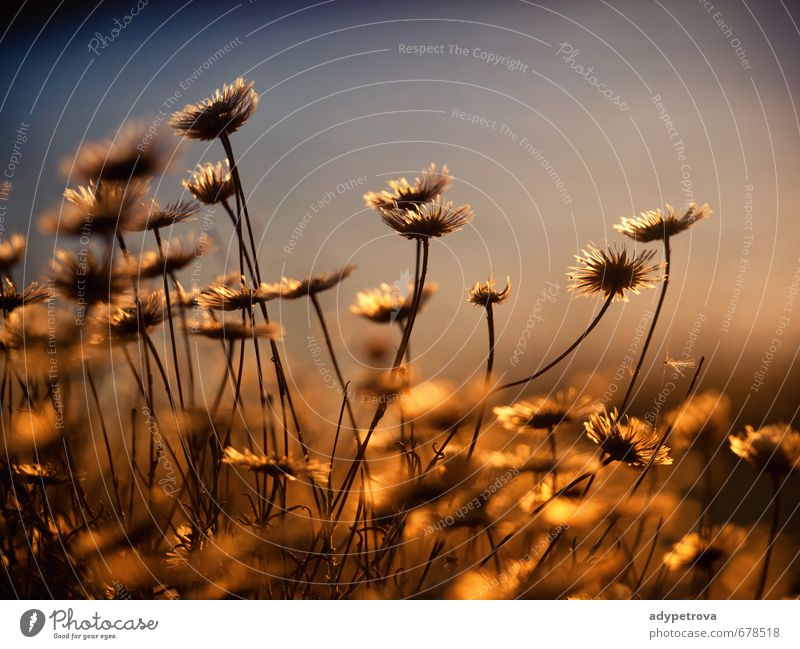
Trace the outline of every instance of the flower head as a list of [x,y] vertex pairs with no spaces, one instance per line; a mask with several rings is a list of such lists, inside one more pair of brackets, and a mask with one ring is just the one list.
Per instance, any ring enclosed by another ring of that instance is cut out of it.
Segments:
[[569,289],[585,295],[600,293],[607,299],[627,301],[627,292],[638,294],[641,289],[650,288],[660,279],[657,274],[661,266],[649,263],[656,251],[646,251],[631,257],[625,247],[618,248],[613,244],[605,251],[590,244],[580,255],[576,255],[578,265],[571,268],[568,277],[572,282]]
[[188,333],[211,339],[230,341],[258,338],[280,339],[282,335],[282,329],[278,324],[274,323],[259,322],[254,325],[247,321],[236,320],[218,321],[208,318],[204,318],[188,327]]
[[74,157],[66,159],[61,163],[61,171],[67,176],[76,175],[86,181],[120,181],[125,182],[132,178],[144,178],[157,176],[168,168],[169,154],[164,138],[152,133],[150,124],[138,121],[126,122],[114,136],[97,142],[90,142],[82,145]]
[[587,395],[578,395],[574,387],[564,392],[560,391],[552,396],[544,396],[518,402],[510,406],[495,407],[493,411],[501,425],[509,431],[518,432],[524,429],[537,430],[550,430],[561,424],[576,421],[592,411],[592,399]]
[[616,408],[609,412],[593,413],[584,424],[585,431],[590,439],[598,444],[603,453],[611,460],[622,462],[634,468],[644,469],[652,460],[654,465],[670,465],[673,461],[669,454],[670,449],[663,445],[659,448],[659,438],[651,426],[646,422],[634,417],[619,419]]
[[680,406],[666,414],[665,423],[672,426],[672,432],[670,438],[673,448],[690,448],[696,444],[714,454],[729,432],[731,403],[729,397],[714,390],[709,390],[691,396]]
[[129,229],[138,231],[147,230],[154,230],[173,226],[173,225],[191,220],[200,208],[199,204],[193,201],[178,201],[170,203],[162,207],[157,199],[153,199],[147,211],[143,214],[134,222],[130,224]]
[[643,212],[637,217],[623,217],[620,223],[613,226],[615,230],[639,242],[647,242],[658,241],[671,237],[688,229],[695,223],[708,217],[712,211],[707,203],[698,207],[693,201],[687,208],[683,216],[676,219],[674,209],[669,203],[665,207],[665,213],[659,209]]
[[168,124],[181,134],[192,139],[203,140],[211,140],[224,135],[230,135],[238,131],[255,111],[259,100],[258,94],[253,90],[254,84],[238,77],[231,85],[225,84],[222,90],[217,89],[212,97],[195,104],[189,104],[172,115]]
[[182,184],[196,199],[202,203],[210,205],[222,202],[234,195],[235,187],[230,172],[228,160],[224,162],[219,162],[215,165],[210,163],[198,164],[189,179],[183,179]]
[[420,204],[432,201],[449,187],[451,180],[447,166],[443,164],[441,172],[437,171],[436,165],[432,163],[427,169],[423,170],[421,176],[416,178],[412,185],[404,178],[388,181],[389,189],[378,192],[369,192],[364,195],[364,200],[367,206],[378,209],[390,209],[396,207],[402,209],[412,208]]
[[324,273],[299,280],[283,277],[280,282],[269,284],[263,284],[259,287],[259,291],[267,299],[278,297],[285,299],[295,299],[324,291],[335,286],[351,275],[355,270],[355,265],[347,265],[328,273]]
[[230,446],[224,449],[223,463],[244,468],[254,472],[265,474],[275,478],[286,478],[291,481],[304,477],[313,481],[320,482],[327,479],[329,466],[316,460],[311,460],[304,462],[299,462],[290,457],[273,455],[257,454],[246,448],[241,452]]
[[263,303],[276,298],[277,294],[265,284],[255,289],[244,286],[235,287],[224,282],[215,282],[201,292],[194,300],[195,304],[207,309],[223,311],[235,311],[249,308],[256,304]]
[[7,239],[0,242],[0,272],[7,272],[19,262],[25,249],[26,240],[24,236],[14,233]]
[[166,302],[162,290],[157,290],[145,295],[138,296],[135,303],[129,306],[115,306],[109,305],[107,310],[94,318],[95,333],[91,341],[96,344],[108,341],[125,344],[134,340],[144,333],[148,332],[163,321],[167,314]]
[[115,181],[90,181],[88,185],[65,190],[64,195],[66,203],[61,211],[51,211],[43,215],[40,221],[41,228],[46,232],[83,236],[94,232],[109,237],[114,236],[117,230],[126,230],[141,217],[141,200],[149,190],[149,184],[146,179],[134,178],[129,182]]
[[[405,295],[397,285],[390,285],[382,282],[379,287],[358,292],[354,303],[349,308],[350,312],[374,322],[384,324],[405,321],[410,314],[414,299],[413,284],[409,283]],[[420,311],[429,299],[438,289],[438,283],[429,281],[423,288],[419,306]]]
[[8,277],[4,277],[0,291],[0,310],[8,313],[26,304],[33,304],[45,301],[49,296],[49,292],[46,287],[40,286],[36,280],[23,289],[22,293],[18,293],[17,289],[12,280]]
[[758,470],[774,474],[783,475],[800,470],[800,433],[787,424],[783,423],[776,423],[756,430],[751,426],[746,426],[744,434],[740,436],[733,435],[729,436],[730,448],[736,455],[750,463]]
[[732,523],[710,528],[703,528],[698,532],[690,532],[673,545],[672,549],[664,556],[663,563],[672,572],[694,568],[706,570],[713,570],[728,561],[737,551],[742,544],[746,536],[746,531]]
[[65,483],[70,480],[70,475],[64,471],[50,464],[46,465],[36,463],[32,464],[15,464],[11,465],[11,473],[14,479],[22,483],[33,484],[57,485]]
[[470,206],[464,205],[454,208],[452,201],[445,201],[438,197],[432,202],[406,207],[394,207],[381,210],[381,218],[385,224],[407,239],[422,239],[443,236],[459,230],[473,220],[474,215]]
[[184,240],[174,238],[165,242],[163,251],[148,251],[143,253],[138,260],[130,257],[128,263],[128,271],[131,276],[138,279],[148,279],[158,277],[176,272],[186,267],[193,261],[201,257],[208,250],[207,246],[198,246],[191,237]]
[[495,281],[490,279],[483,283],[477,282],[472,288],[467,291],[467,300],[473,304],[483,307],[487,307],[491,305],[499,304],[507,300],[511,292],[511,280],[507,277],[505,289],[501,290],[495,289]]
[[82,252],[78,254],[65,250],[58,250],[53,261],[53,287],[62,297],[81,304],[92,305],[104,302],[112,303],[130,289],[130,278],[127,270],[118,266],[109,266],[107,262],[100,262],[91,251]]

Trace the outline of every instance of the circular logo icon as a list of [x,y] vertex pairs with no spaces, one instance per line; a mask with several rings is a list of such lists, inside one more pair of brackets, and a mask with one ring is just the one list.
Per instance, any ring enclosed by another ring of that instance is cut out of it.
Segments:
[[30,609],[22,614],[20,621],[20,629],[23,635],[27,637],[32,637],[40,633],[44,626],[45,622],[45,615],[41,610],[35,609]]

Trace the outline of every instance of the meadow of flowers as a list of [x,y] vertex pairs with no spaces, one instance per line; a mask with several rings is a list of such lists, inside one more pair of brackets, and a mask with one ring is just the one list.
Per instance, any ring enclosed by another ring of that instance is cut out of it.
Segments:
[[[39,217],[38,228],[58,237],[53,259],[37,281],[21,286],[19,269],[28,250],[24,236],[7,236],[0,244],[3,374],[0,392],[3,444],[0,448],[0,593],[7,598],[443,598],[486,599],[777,598],[798,596],[797,545],[783,527],[797,500],[800,433],[780,421],[736,429],[729,397],[703,385],[704,358],[664,359],[678,386],[674,407],[654,422],[631,410],[671,278],[671,256],[681,251],[681,234],[713,217],[709,205],[667,206],[620,219],[607,246],[586,245],[567,272],[573,293],[597,301],[591,322],[575,325],[573,343],[549,357],[520,363],[516,379],[501,383],[494,371],[496,326],[512,290],[511,281],[477,281],[464,297],[486,323],[486,347],[473,351],[486,365],[479,381],[427,380],[415,365],[412,345],[420,314],[439,290],[428,271],[439,242],[481,217],[452,199],[448,166],[427,165],[412,182],[402,177],[363,195],[367,207],[397,236],[391,245],[406,246],[414,271],[406,291],[387,283],[354,294],[349,312],[371,322],[377,334],[367,344],[371,367],[351,376],[344,374],[323,305],[327,293],[358,271],[350,264],[323,274],[294,278],[265,277],[259,262],[274,252],[249,204],[237,164],[237,144],[260,100],[252,84],[239,78],[205,100],[173,113],[169,123],[177,139],[207,141],[220,158],[201,164],[183,181],[183,198],[163,205],[152,198],[152,183],[171,183],[173,146],[138,123],[127,124],[112,140],[84,144],[63,166],[73,184],[61,204]],[[614,404],[574,389],[551,390],[547,373],[575,353],[618,302],[633,300],[643,291],[658,291],[656,309]],[[319,338],[318,350],[336,390],[303,395],[292,377],[316,370],[288,357],[281,340],[306,332],[285,331],[270,313],[276,300],[307,300]],[[766,525],[743,526],[713,515],[728,469],[735,462],[748,463],[753,483],[768,482],[771,496],[754,505],[769,512]],[[184,223],[211,218],[234,238],[228,272],[195,291],[191,277],[207,256],[219,254],[208,237],[183,237]],[[335,398],[336,421],[329,423],[303,404]]]

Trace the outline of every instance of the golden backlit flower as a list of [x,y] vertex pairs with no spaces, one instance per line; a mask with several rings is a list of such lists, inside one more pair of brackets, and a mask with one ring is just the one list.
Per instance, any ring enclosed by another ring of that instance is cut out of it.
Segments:
[[349,264],[331,272],[309,277],[299,280],[283,277],[280,282],[269,284],[262,284],[258,289],[266,299],[273,299],[277,297],[285,299],[295,299],[324,291],[333,287],[348,277],[354,272],[356,267]]
[[714,390],[708,390],[701,393],[690,396],[683,404],[667,413],[665,417],[665,424],[673,426],[670,438],[673,448],[687,449],[696,445],[712,453],[716,452],[721,442],[728,435],[731,422],[730,411],[731,405],[729,397]]
[[423,239],[435,237],[441,237],[459,230],[472,221],[474,215],[470,206],[466,204],[453,209],[453,201],[445,201],[438,197],[432,202],[421,204],[405,208],[399,207],[394,207],[381,210],[381,218],[385,224],[407,239]]
[[648,465],[655,454],[654,465],[671,465],[673,461],[669,454],[670,449],[664,445],[656,452],[660,441],[653,428],[646,422],[634,417],[625,417],[620,420],[616,408],[609,412],[605,411],[591,414],[584,427],[588,437],[597,444],[608,459],[624,463],[634,468],[642,469]]
[[14,233],[6,239],[0,241],[0,272],[6,273],[19,262],[25,249],[26,241],[25,237],[17,233]]
[[378,192],[370,192],[365,194],[363,198],[368,207],[380,209],[389,209],[395,207],[402,209],[411,208],[417,205],[432,201],[449,187],[451,180],[447,166],[443,164],[441,172],[437,171],[436,166],[433,162],[428,168],[422,171],[421,177],[416,178],[412,185],[404,178],[388,181],[389,189]]
[[183,179],[182,184],[199,202],[210,205],[222,202],[234,195],[235,188],[230,171],[229,163],[226,159],[224,162],[217,162],[216,165],[210,163],[198,164],[189,179]]
[[739,436],[733,435],[729,436],[730,448],[736,455],[750,463],[758,470],[773,474],[784,475],[800,469],[800,433],[789,425],[785,423],[775,423],[756,430],[751,426],[746,426],[744,434]]
[[326,481],[330,466],[313,459],[305,462],[297,461],[290,457],[273,455],[257,454],[246,448],[241,452],[230,446],[224,449],[223,463],[247,469],[251,471],[268,475],[275,478],[286,478],[291,481],[304,477],[316,482]]
[[167,169],[170,155],[163,137],[151,131],[152,125],[139,121],[129,121],[113,136],[97,142],[84,143],[75,155],[61,162],[61,172],[68,176],[76,175],[86,181],[127,181],[132,178],[157,176]]
[[647,242],[658,241],[671,237],[688,229],[695,223],[708,217],[712,211],[707,203],[699,207],[692,201],[687,208],[683,216],[676,219],[674,209],[669,203],[665,207],[665,213],[659,209],[642,212],[639,216],[622,218],[620,223],[613,226],[615,230],[639,242]]
[[282,328],[276,323],[259,322],[253,325],[249,322],[238,320],[216,321],[210,318],[203,318],[198,322],[191,324],[188,328],[189,333],[203,337],[220,340],[239,340],[257,338],[279,339],[282,335]]
[[[413,284],[409,283],[405,295],[397,284],[393,285],[381,283],[380,287],[357,292],[355,299],[355,303],[349,307],[350,312],[377,323],[385,324],[405,321],[410,314],[414,299]],[[420,312],[431,296],[438,290],[438,284],[434,282],[427,282],[423,288],[419,306]]]
[[254,83],[238,77],[232,85],[225,84],[221,90],[217,89],[212,97],[195,104],[189,104],[172,115],[168,124],[180,134],[192,139],[203,140],[211,140],[224,135],[230,135],[238,131],[256,110],[259,99],[258,95],[254,90]]
[[571,268],[568,277],[572,283],[568,289],[584,295],[601,294],[607,299],[627,301],[627,292],[638,294],[641,289],[651,288],[661,279],[658,274],[660,265],[649,264],[656,251],[645,251],[635,256],[630,255],[625,247],[617,248],[613,243],[606,251],[590,244],[580,255],[575,255],[579,265]]
[[145,251],[138,260],[130,256],[126,266],[131,276],[138,279],[148,279],[158,277],[162,277],[165,273],[169,275],[183,269],[207,252],[207,246],[197,246],[194,240],[190,238],[183,240],[173,238],[164,243],[164,251]]
[[263,283],[259,288],[253,289],[242,285],[238,287],[222,282],[216,282],[203,290],[194,299],[195,304],[207,309],[223,311],[233,311],[251,308],[253,305],[263,303],[276,298],[276,292]]
[[696,568],[706,571],[718,568],[729,560],[738,550],[746,537],[746,531],[738,526],[730,524],[708,528],[703,528],[698,532],[692,532],[685,535],[681,540],[674,544],[671,550],[663,557],[663,562],[667,569],[673,572]]
[[157,290],[145,295],[139,295],[136,299],[136,303],[129,306],[116,306],[110,305],[94,318],[93,323],[95,330],[91,342],[98,344],[107,341],[123,344],[134,340],[144,333],[148,332],[161,323],[167,315],[166,303],[162,290]]
[[116,265],[111,267],[105,262],[100,262],[91,250],[75,253],[65,250],[58,250],[53,261],[53,275],[52,280],[53,288],[63,297],[83,305],[92,305],[104,302],[114,302],[130,289],[130,277],[126,268]]
[[157,199],[153,199],[146,212],[141,215],[136,221],[129,224],[128,229],[137,231],[148,230],[153,230],[170,227],[176,224],[192,220],[201,207],[196,201],[178,201],[170,203],[162,207]]
[[437,380],[424,382],[406,391],[401,403],[407,421],[411,421],[442,431],[451,430],[464,424],[477,415],[477,408],[483,395],[483,387],[476,384],[469,385],[464,389],[459,390],[451,382]]
[[0,289],[0,310],[7,313],[26,304],[33,304],[45,301],[49,296],[48,290],[35,281],[23,289],[22,293],[18,293],[15,285],[9,277],[4,277]]
[[541,430],[549,430],[563,423],[567,423],[579,420],[592,411],[592,398],[587,395],[579,395],[573,387],[566,391],[560,391],[551,396],[543,396],[518,402],[509,406],[503,406],[495,407],[493,411],[501,425],[509,431],[518,432],[524,429]]
[[11,465],[11,473],[14,479],[20,482],[30,484],[36,484],[43,483],[46,485],[53,485],[62,484],[70,480],[69,474],[64,471],[59,469],[52,465],[44,465],[36,463],[29,464],[15,464]]
[[147,179],[133,178],[130,182],[114,181],[90,181],[88,185],[65,189],[64,196],[66,203],[61,211],[52,210],[41,217],[40,226],[46,232],[83,236],[97,233],[108,237],[113,236],[119,230],[126,230],[141,217],[142,210],[141,201],[149,190],[149,183]]
[[510,296],[511,290],[511,279],[507,277],[505,289],[501,290],[495,289],[495,281],[490,279],[484,283],[478,282],[470,289],[467,292],[467,300],[477,306],[486,307],[504,302]]

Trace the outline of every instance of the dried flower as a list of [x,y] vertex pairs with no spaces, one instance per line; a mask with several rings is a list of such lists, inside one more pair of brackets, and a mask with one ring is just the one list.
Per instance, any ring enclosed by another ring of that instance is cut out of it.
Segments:
[[624,246],[619,249],[613,243],[606,251],[591,245],[576,257],[578,265],[572,268],[568,276],[572,283],[569,289],[585,295],[600,293],[607,299],[627,301],[627,291],[638,294],[641,289],[652,288],[660,278],[656,274],[661,266],[649,264],[656,251],[645,251],[635,256],[630,256]]
[[24,288],[22,294],[18,293],[15,285],[9,277],[4,277],[0,291],[0,310],[7,313],[26,304],[34,304],[47,300],[49,295],[47,288],[41,286],[35,281]]
[[703,528],[698,532],[692,532],[685,535],[681,540],[674,544],[671,550],[664,557],[663,562],[668,569],[674,572],[694,568],[698,568],[705,571],[717,569],[720,564],[724,564],[736,553],[746,537],[745,530],[733,524],[727,524],[710,528]]
[[255,84],[238,77],[231,85],[225,84],[222,90],[217,89],[212,97],[195,104],[189,104],[172,115],[169,121],[169,125],[188,138],[200,140],[211,140],[224,135],[228,136],[238,131],[256,110],[259,98],[253,88]]
[[215,282],[194,298],[195,304],[204,308],[223,311],[233,311],[251,308],[255,304],[264,303],[278,296],[266,283],[255,289],[241,285],[237,288],[222,282]]
[[229,446],[224,449],[223,463],[244,468],[254,472],[262,473],[275,478],[287,478],[291,481],[304,477],[312,481],[319,482],[327,479],[329,466],[316,460],[310,460],[302,463],[295,460],[290,457],[260,454],[254,454],[251,450],[246,448],[241,452]]
[[70,475],[52,465],[43,465],[36,463],[32,464],[15,464],[11,465],[11,472],[14,479],[22,483],[33,484],[43,483],[46,485],[54,485],[66,483],[70,479]]
[[579,395],[573,387],[565,392],[559,391],[553,396],[544,396],[518,402],[510,406],[495,407],[493,411],[501,425],[509,431],[518,432],[523,429],[542,430],[550,430],[563,423],[569,423],[580,419],[593,410],[591,397],[587,395]]
[[591,440],[598,444],[603,453],[611,460],[622,462],[634,468],[643,469],[648,465],[655,454],[654,465],[671,465],[673,461],[669,454],[670,449],[664,445],[656,452],[660,440],[651,426],[646,422],[634,417],[619,419],[616,408],[609,412],[593,413],[584,424],[587,435]]
[[129,275],[139,279],[148,279],[174,273],[184,268],[207,252],[207,246],[198,246],[191,237],[183,241],[176,238],[164,243],[165,252],[149,251],[143,253],[138,260],[130,256],[127,267]]
[[190,178],[182,180],[182,184],[199,202],[210,205],[222,202],[234,195],[235,187],[230,172],[229,162],[225,160],[214,165],[210,163],[198,164]]
[[676,218],[673,207],[669,204],[665,205],[666,214],[659,209],[643,212],[637,217],[623,217],[620,224],[613,225],[614,229],[636,241],[643,242],[659,241],[671,237],[688,229],[695,223],[708,217],[712,211],[707,203],[699,207],[692,201],[681,218]]
[[141,217],[141,200],[149,190],[149,184],[146,179],[134,178],[130,182],[112,181],[90,181],[88,185],[65,190],[64,197],[67,201],[62,210],[47,212],[40,220],[40,226],[45,232],[84,236],[94,232],[107,237],[114,236],[117,230],[126,230]]
[[486,307],[504,302],[510,296],[511,290],[511,280],[507,276],[506,286],[501,292],[495,288],[495,281],[491,279],[484,283],[477,282],[468,292],[467,300],[477,306]]
[[282,335],[282,328],[275,323],[260,322],[253,325],[249,322],[240,320],[216,321],[209,318],[204,318],[189,327],[189,333],[211,339],[226,340],[239,340],[257,338],[279,339]]
[[125,268],[120,266],[109,267],[108,263],[101,263],[90,250],[77,253],[64,250],[58,250],[53,261],[53,288],[63,297],[83,305],[92,305],[104,302],[114,302],[129,290],[130,286],[129,274]]
[[331,288],[350,276],[355,270],[355,265],[346,265],[332,272],[309,277],[299,280],[282,277],[279,283],[263,284],[258,289],[266,299],[273,299],[277,297],[285,299],[294,299],[321,292]]
[[464,205],[454,208],[452,201],[444,201],[438,196],[433,202],[421,204],[405,208],[398,207],[388,208],[381,211],[381,218],[385,224],[407,239],[421,239],[444,236],[459,230],[472,221],[474,215],[470,206]]
[[[410,314],[414,299],[413,284],[409,282],[407,292],[403,294],[398,285],[390,285],[382,282],[379,287],[358,292],[354,304],[349,307],[350,312],[377,323],[385,324],[405,321]],[[431,296],[438,290],[438,284],[434,282],[427,282],[423,288],[419,306],[420,312]]]
[[422,171],[421,177],[416,178],[413,185],[403,178],[388,181],[389,189],[378,192],[369,192],[364,195],[364,199],[367,206],[379,209],[389,209],[395,207],[402,209],[412,208],[420,204],[430,202],[440,195],[449,187],[451,180],[447,166],[443,164],[441,172],[437,171],[436,166],[433,162],[428,168]]
[[153,199],[147,211],[139,218],[128,226],[128,229],[136,231],[149,230],[153,230],[170,227],[176,224],[192,220],[200,208],[200,205],[194,201],[178,201],[170,203],[162,208],[158,200]]
[[673,448],[685,449],[697,444],[711,454],[716,452],[721,442],[729,434],[731,400],[725,395],[713,390],[709,390],[704,392],[690,396],[677,408],[668,412],[665,416],[665,424],[672,426],[670,441]]
[[157,290],[145,295],[138,296],[135,304],[128,306],[108,306],[107,310],[95,317],[93,322],[95,329],[91,342],[96,344],[108,341],[124,344],[134,340],[144,333],[148,332],[163,321],[167,314],[167,310],[164,296],[162,290]]
[[729,435],[730,448],[738,456],[751,464],[760,471],[778,475],[784,475],[800,469],[800,433],[785,423],[776,423],[756,430],[751,426],[747,425],[743,436]]
[[132,178],[157,176],[168,168],[169,154],[164,138],[152,133],[150,124],[138,121],[126,122],[115,135],[98,142],[90,142],[82,145],[75,155],[61,162],[61,172],[68,176],[74,174],[88,181],[120,181],[125,182]]
[[19,234],[15,233],[0,243],[0,272],[6,273],[19,262],[25,249],[26,241],[25,237]]

